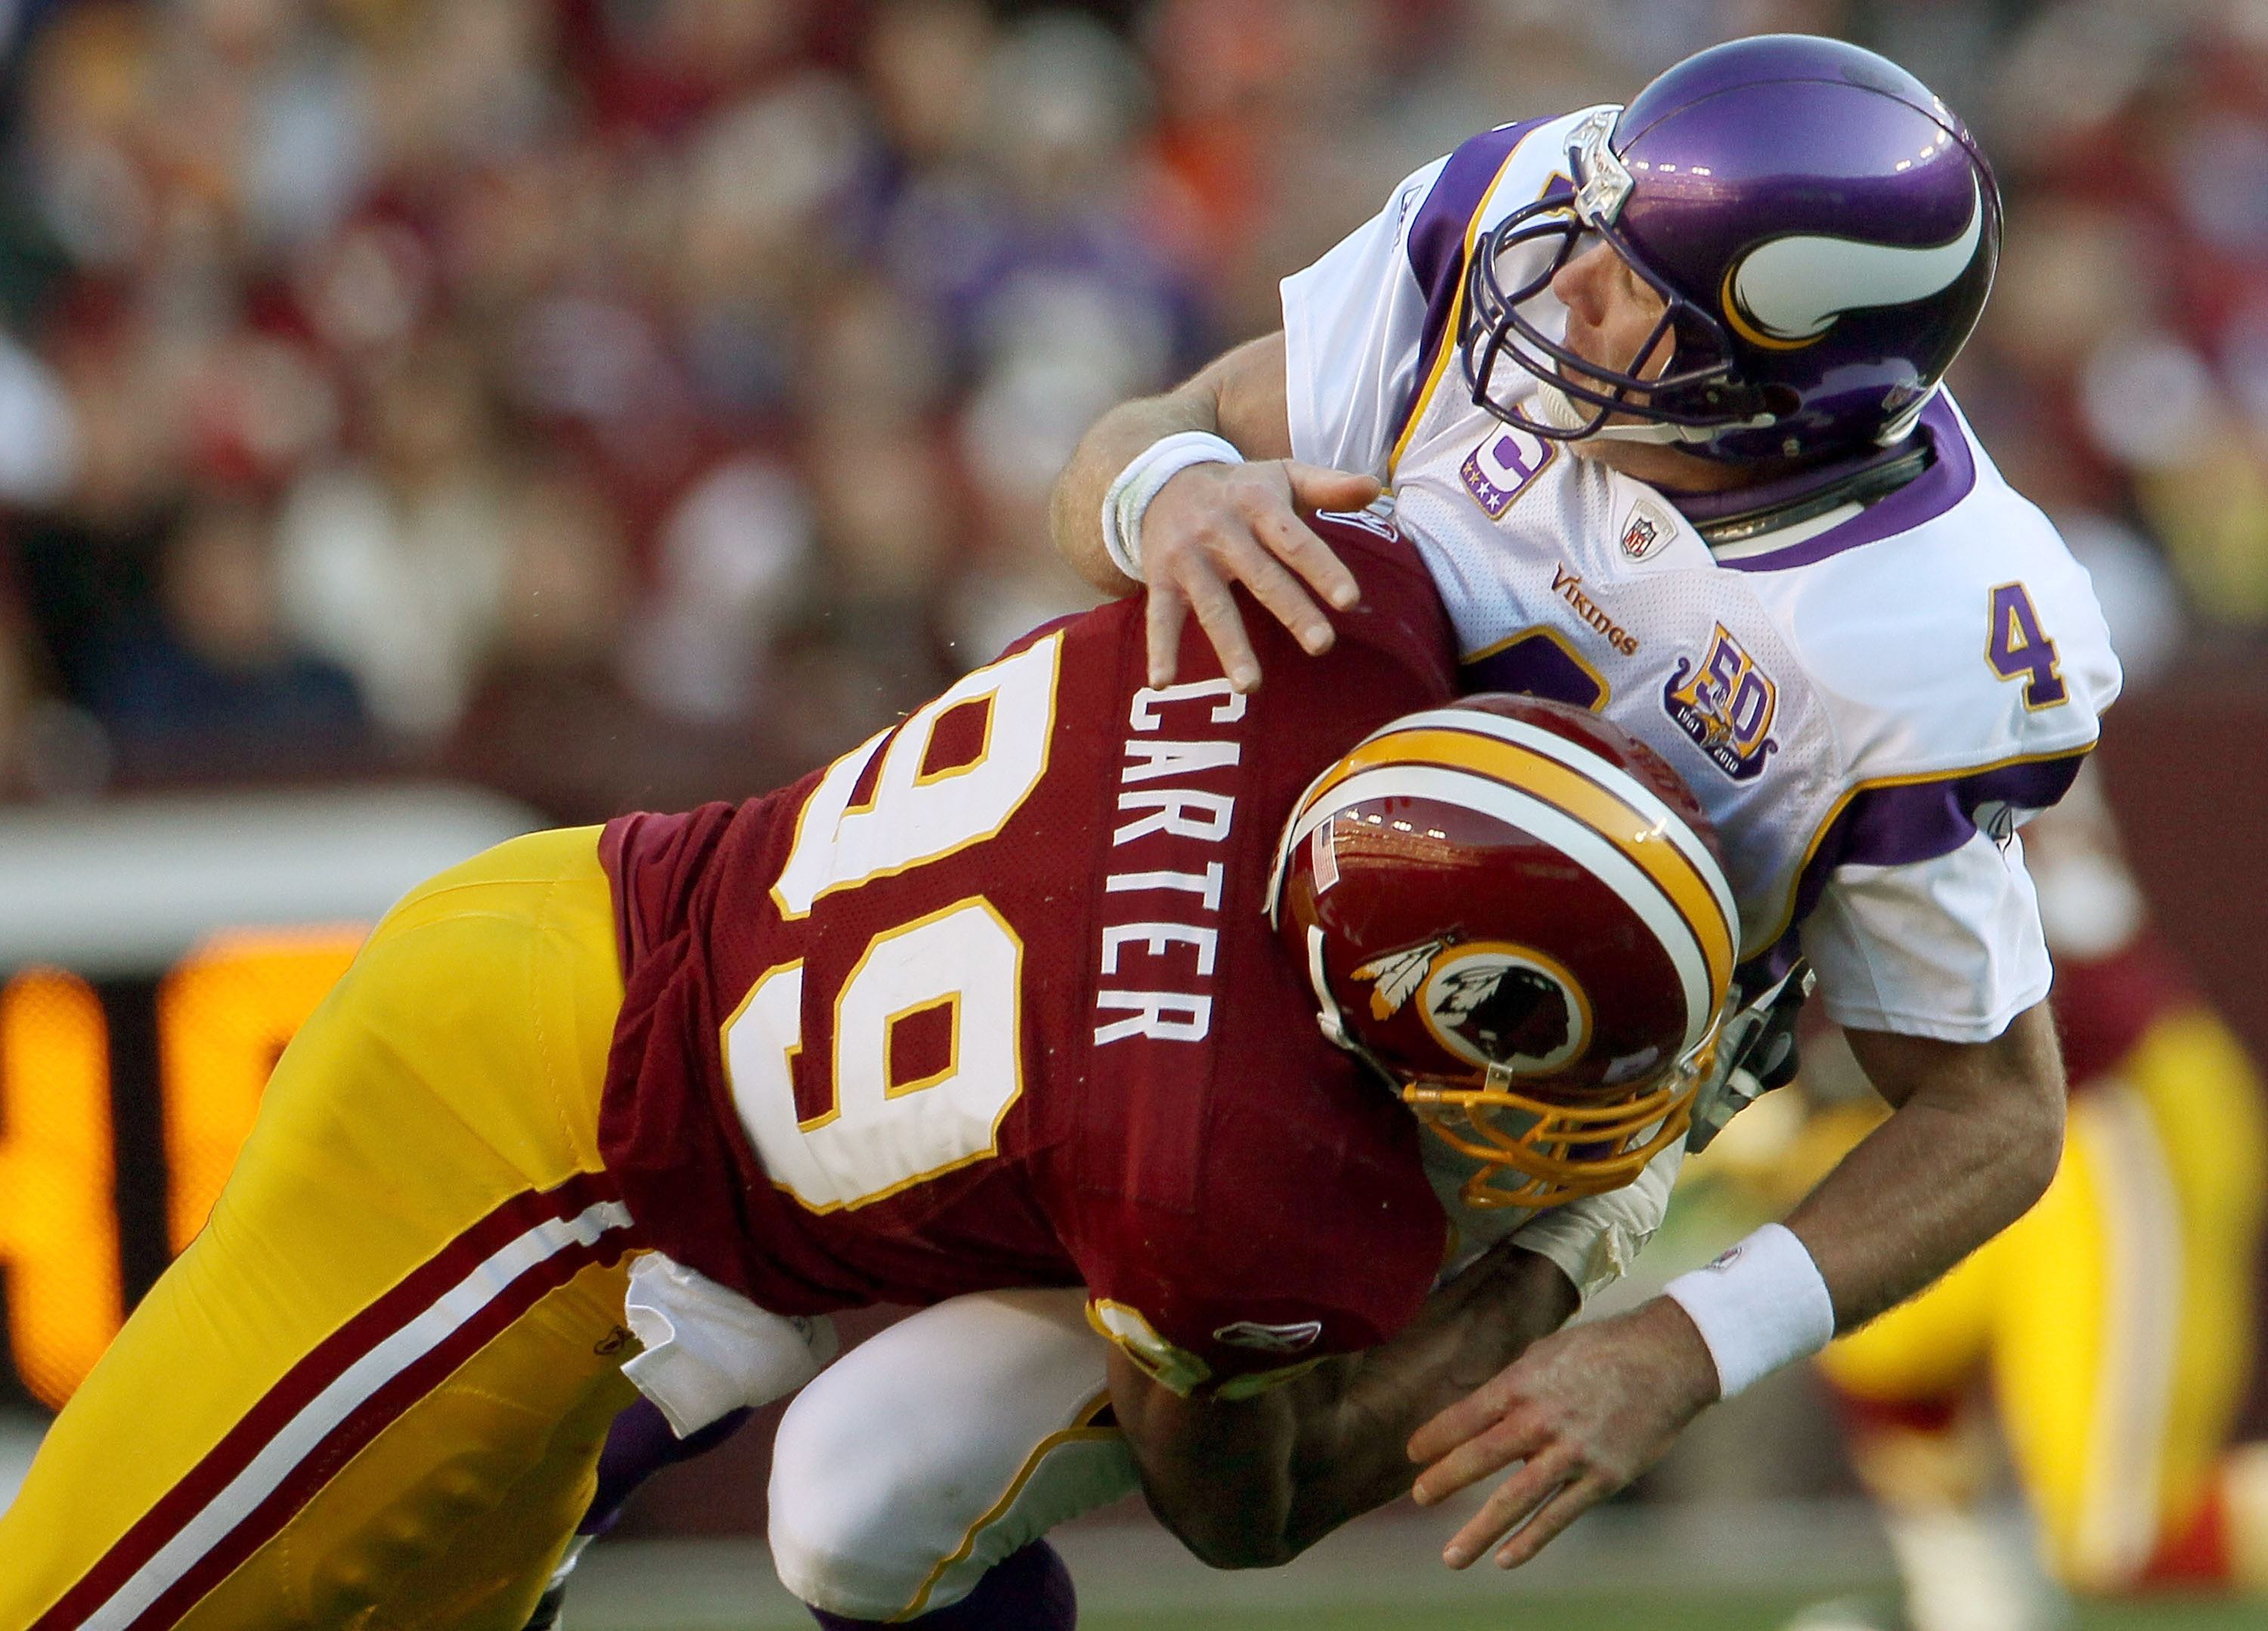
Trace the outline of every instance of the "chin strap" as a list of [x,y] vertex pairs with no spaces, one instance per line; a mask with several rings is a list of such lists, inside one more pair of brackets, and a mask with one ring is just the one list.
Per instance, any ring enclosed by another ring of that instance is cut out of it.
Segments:
[[1536,418],[1562,431],[1581,432],[1585,438],[1655,444],[1705,443],[1730,431],[1758,428],[1776,422],[1776,415],[1762,412],[1746,420],[1701,425],[1684,425],[1653,421],[1620,424],[1602,424],[1586,432],[1582,427],[1606,410],[1593,409],[1588,413],[1557,386],[1539,381],[1535,395]]

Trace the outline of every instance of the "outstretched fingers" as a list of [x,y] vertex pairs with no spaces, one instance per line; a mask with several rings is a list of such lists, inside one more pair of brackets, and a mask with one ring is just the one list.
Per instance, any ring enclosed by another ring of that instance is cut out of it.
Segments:
[[[1463,1484],[1445,1483],[1434,1494],[1425,1494],[1435,1470],[1429,1464],[1440,1462],[1452,1452],[1499,1427],[1518,1398],[1518,1388],[1511,1372],[1518,1366],[1511,1367],[1439,1413],[1418,1428],[1408,1443],[1407,1453],[1410,1461],[1429,1466],[1426,1474],[1418,1480],[1420,1501],[1439,1500]],[[1495,1469],[1489,1466],[1476,1477]]]
[[[1176,674],[1181,633],[1189,611],[1189,599],[1169,583],[1158,578],[1149,583],[1145,601],[1145,638],[1148,684],[1155,688],[1171,685]],[[1234,671],[1228,668],[1233,680]]]
[[1371,478],[1290,461],[1285,467],[1292,505],[1276,509],[1259,519],[1254,530],[1271,552],[1335,608],[1347,610],[1359,601],[1359,588],[1351,572],[1313,530],[1299,519],[1296,510],[1357,511],[1375,500],[1382,489]]
[[1551,1434],[1535,1414],[1513,1408],[1510,1400],[1498,1400],[1493,1387],[1484,1389],[1428,1422],[1411,1440],[1407,1451],[1412,1460],[1427,1464],[1413,1487],[1413,1496],[1421,1506],[1436,1503],[1516,1462],[1530,1461],[1550,1443]]
[[[1230,540],[1224,552],[1229,577],[1242,583],[1262,606],[1292,633],[1307,653],[1316,656],[1329,649],[1335,637],[1331,624],[1276,555],[1248,539]],[[1317,540],[1313,547],[1324,554],[1352,585],[1352,577]],[[1289,524],[1304,533],[1307,530],[1294,521]]]
[[1489,1494],[1478,1511],[1458,1530],[1443,1549],[1443,1561],[1453,1569],[1468,1567],[1500,1538],[1519,1527],[1578,1474],[1572,1458],[1563,1450],[1544,1450],[1528,1459]]
[[1501,1537],[1492,1559],[1498,1568],[1509,1569],[1528,1562],[1580,1516],[1612,1494],[1619,1485],[1594,1470],[1577,1475],[1564,1468],[1539,1474],[1536,1483],[1528,1483],[1525,1473],[1501,1486],[1478,1516],[1462,1529],[1445,1550],[1444,1558],[1453,1567],[1464,1567]]
[[1329,511],[1359,511],[1376,500],[1383,490],[1381,483],[1371,476],[1314,465],[1295,459],[1283,460],[1283,467],[1293,503],[1302,509]]
[[1445,1548],[1445,1562],[1465,1568],[1493,1545],[1498,1564],[1509,1568],[1526,1562],[1578,1517],[1654,1462],[1688,1422],[1717,1396],[1718,1380],[1708,1350],[1676,1304],[1659,1299],[1633,1313],[1571,1327],[1536,1341],[1496,1377],[1423,1425],[1410,1439],[1408,1454],[1425,1466],[1413,1491],[1420,1503],[1435,1503],[1518,1463]]
[[1176,673],[1182,630],[1187,616],[1193,612],[1219,657],[1224,672],[1235,691],[1248,693],[1257,689],[1261,680],[1260,665],[1226,581],[1211,571],[1197,571],[1182,586],[1161,582],[1152,584],[1145,610],[1149,682],[1153,687],[1172,684]]

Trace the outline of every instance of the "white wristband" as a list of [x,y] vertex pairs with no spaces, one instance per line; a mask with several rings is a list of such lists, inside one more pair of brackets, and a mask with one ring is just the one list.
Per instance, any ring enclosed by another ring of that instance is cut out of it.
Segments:
[[1835,1335],[1835,1314],[1829,1289],[1802,1241],[1782,1224],[1771,1223],[1756,1231],[1705,1267],[1673,1279],[1663,1289],[1692,1319],[1711,1354],[1719,1376],[1721,1399],[1730,1399],[1773,1370],[1823,1349]]
[[1101,532],[1106,550],[1114,565],[1128,577],[1143,582],[1139,527],[1143,515],[1163,485],[1177,473],[1198,463],[1244,463],[1243,456],[1228,440],[1209,432],[1186,431],[1163,437],[1131,459],[1108,489],[1101,508]]

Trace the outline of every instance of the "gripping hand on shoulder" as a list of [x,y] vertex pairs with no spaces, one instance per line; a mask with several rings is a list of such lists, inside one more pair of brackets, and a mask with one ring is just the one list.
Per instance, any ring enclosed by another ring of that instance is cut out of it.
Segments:
[[1376,499],[1381,489],[1374,479],[1285,459],[1194,466],[1175,474],[1159,490],[1141,521],[1141,562],[1147,586],[1147,649],[1150,683],[1160,687],[1174,680],[1184,620],[1193,611],[1237,691],[1251,692],[1261,681],[1259,665],[1231,591],[1240,583],[1314,655],[1329,649],[1334,630],[1307,590],[1343,611],[1355,605],[1359,595],[1353,575],[1301,518],[1300,511],[1360,510]]

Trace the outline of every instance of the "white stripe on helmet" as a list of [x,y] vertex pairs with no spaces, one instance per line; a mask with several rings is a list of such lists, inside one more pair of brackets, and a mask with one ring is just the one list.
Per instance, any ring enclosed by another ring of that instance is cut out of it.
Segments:
[[1647,927],[1678,974],[1687,1016],[1682,1054],[1698,1045],[1706,1034],[1717,1006],[1705,955],[1694,929],[1660,885],[1608,838],[1549,804],[1482,774],[1428,765],[1386,766],[1359,773],[1339,784],[1294,824],[1287,847],[1293,847],[1317,827],[1359,803],[1387,797],[1425,798],[1482,812],[1552,845],[1610,888]]
[[1474,707],[1432,709],[1401,718],[1365,739],[1372,742],[1409,729],[1451,729],[1483,734],[1534,751],[1592,779],[1661,828],[1699,873],[1722,910],[1736,959],[1740,944],[1739,917],[1733,891],[1716,858],[1693,832],[1688,821],[1640,781],[1594,750],[1541,727]]

